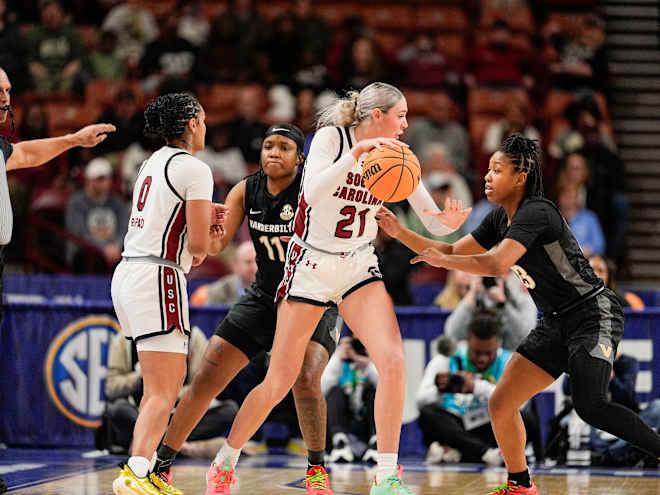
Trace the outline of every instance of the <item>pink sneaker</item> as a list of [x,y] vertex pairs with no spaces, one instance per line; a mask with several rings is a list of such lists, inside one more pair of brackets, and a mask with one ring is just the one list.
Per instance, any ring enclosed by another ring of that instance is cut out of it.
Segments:
[[236,485],[236,478],[234,469],[231,465],[231,460],[228,456],[221,465],[212,464],[207,473],[207,488],[206,495],[230,495],[231,491],[231,487]]

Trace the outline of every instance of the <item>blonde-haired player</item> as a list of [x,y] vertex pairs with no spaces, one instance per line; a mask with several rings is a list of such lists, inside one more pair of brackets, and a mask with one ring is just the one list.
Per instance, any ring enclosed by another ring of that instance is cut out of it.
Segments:
[[[407,105],[405,97],[396,87],[377,81],[345,99],[338,99],[321,114],[317,131],[310,148],[294,224],[294,235],[289,244],[284,277],[277,291],[278,307],[277,326],[269,369],[265,380],[248,395],[234,423],[226,445],[221,449],[209,471],[207,493],[229,494],[234,480],[234,467],[240,454],[240,448],[255,432],[274,406],[285,396],[298,375],[308,342],[327,305],[335,302],[346,323],[365,346],[380,373],[375,403],[375,418],[377,434],[378,467],[370,495],[412,494],[403,482],[397,460],[405,391],[405,372],[402,340],[391,300],[385,289],[371,241],[376,237],[377,227],[375,217],[383,202],[371,196],[362,181],[361,162],[372,148],[387,146],[406,146],[397,139],[407,127]],[[422,214],[425,209],[440,212],[421,183],[408,200],[433,234],[446,234],[459,227],[468,214],[457,202],[437,218]]]
[[124,245],[123,260],[116,269],[112,281],[112,297],[117,316],[126,337],[135,341],[143,379],[144,393],[133,435],[132,454],[112,484],[116,495],[133,495],[180,494],[170,484],[166,476],[149,473],[152,456],[167,426],[170,414],[187,373],[186,362],[188,339],[190,331],[185,273],[204,260],[208,253],[217,252],[222,231],[219,225],[224,215],[224,206],[211,204],[213,181],[209,167],[191,154],[203,149],[206,129],[204,110],[193,96],[186,94],[165,94],[148,104],[144,113],[146,122],[145,132],[161,136],[167,144],[152,154],[142,165],[134,187],[132,209]]

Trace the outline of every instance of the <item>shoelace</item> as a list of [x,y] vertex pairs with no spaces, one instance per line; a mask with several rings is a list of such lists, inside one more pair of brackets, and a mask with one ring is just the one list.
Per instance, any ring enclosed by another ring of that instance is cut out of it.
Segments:
[[235,479],[232,472],[225,471],[221,470],[217,470],[213,475],[211,480],[213,484],[217,487],[221,488],[225,488],[235,484]]
[[393,488],[395,488],[401,490],[405,490],[409,491],[408,487],[404,484],[401,478],[396,475],[392,475],[386,479],[386,482]]
[[169,489],[171,486],[172,474],[169,472],[162,471],[155,474],[168,486]]
[[323,474],[319,471],[312,475],[306,475],[306,481],[310,484],[312,488],[317,489],[327,489],[327,480],[328,476],[327,474]]
[[493,489],[488,495],[506,495],[510,493],[510,490],[511,486],[507,484],[500,486]]

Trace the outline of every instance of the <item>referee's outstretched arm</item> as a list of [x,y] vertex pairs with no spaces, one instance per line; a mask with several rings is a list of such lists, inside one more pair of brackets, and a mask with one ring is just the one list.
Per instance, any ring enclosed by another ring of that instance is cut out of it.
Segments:
[[72,134],[58,137],[25,141],[13,145],[13,152],[6,164],[7,171],[15,169],[34,167],[41,165],[49,161],[61,153],[78,146],[89,147],[95,146],[106,139],[108,133],[116,130],[115,126],[108,124],[95,124],[87,126]]

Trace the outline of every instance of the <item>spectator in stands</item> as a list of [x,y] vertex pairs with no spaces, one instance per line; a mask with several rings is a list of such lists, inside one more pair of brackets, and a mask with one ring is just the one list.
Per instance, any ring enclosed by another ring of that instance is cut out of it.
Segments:
[[105,158],[97,158],[89,162],[85,170],[85,185],[84,190],[74,194],[67,205],[66,216],[66,227],[69,231],[95,247],[95,251],[90,251],[86,248],[70,244],[68,257],[71,268],[75,273],[85,273],[90,269],[95,272],[107,273],[121,258],[123,239],[128,226],[129,211],[126,203],[112,192],[112,167]]
[[105,142],[99,148],[100,154],[106,154],[124,151],[127,148],[133,143],[139,140],[142,135],[145,122],[142,110],[138,104],[137,97],[131,88],[126,87],[119,90],[115,97],[114,103],[106,109],[99,118],[99,122],[109,122],[116,126],[117,130],[113,139]]
[[529,112],[529,107],[527,103],[515,98],[507,105],[504,117],[490,125],[486,130],[482,147],[483,154],[491,155],[498,149],[500,144],[509,136],[516,133],[520,133],[529,139],[540,141],[540,135],[537,129],[530,123]]
[[278,83],[284,84],[290,86],[298,63],[303,46],[300,42],[299,36],[296,30],[296,20],[294,14],[289,11],[283,11],[272,22],[271,27],[271,31],[267,45],[267,51],[272,69]]
[[326,22],[319,16],[315,12],[312,0],[295,0],[294,12],[295,16],[295,29],[297,33],[302,47],[316,53],[318,57],[318,62],[324,60],[329,48],[332,37],[332,33]]
[[82,65],[82,60],[85,54],[85,48],[79,33],[77,29],[66,24],[65,14],[58,0],[42,0],[41,5],[41,24],[28,33],[27,38],[29,67],[36,89],[43,91],[70,89],[74,86],[74,82],[82,85],[81,73]]
[[328,54],[326,62],[330,78],[333,82],[341,81],[343,76],[343,64],[345,60],[345,54],[348,52],[354,41],[363,36],[367,29],[363,18],[358,15],[348,15],[343,21],[340,27],[333,34],[331,45]]
[[215,186],[232,186],[249,174],[241,150],[230,141],[229,136],[229,128],[227,124],[219,124],[209,128],[206,147],[195,155],[212,169]]
[[328,68],[321,58],[318,52],[312,48],[303,46],[296,70],[293,76],[293,82],[292,87],[296,90],[300,92],[308,90],[318,93],[324,90],[328,87]]
[[87,62],[87,70],[92,79],[115,80],[122,80],[126,78],[127,73],[125,64],[116,54],[116,50],[118,38],[116,33],[112,31],[107,30],[100,33],[98,42],[95,49],[89,56]]
[[408,143],[413,151],[420,157],[427,143],[439,143],[445,145],[448,151],[448,161],[453,164],[457,171],[463,174],[467,171],[469,155],[469,145],[467,132],[463,126],[454,119],[454,103],[447,92],[442,90],[432,92],[428,100],[428,106],[426,116],[412,120],[403,140]]
[[206,44],[210,33],[210,23],[203,10],[203,2],[200,0],[178,0],[175,10],[179,15],[177,31],[178,37],[186,40],[196,47],[199,48]]
[[151,134],[147,135],[143,133],[136,141],[132,143],[121,153],[120,164],[120,168],[121,190],[122,194],[127,200],[132,199],[133,189],[139,169],[143,162],[155,151],[162,146],[163,143],[159,137]]
[[187,40],[179,37],[178,32],[179,13],[173,10],[164,16],[160,24],[160,36],[146,45],[142,62],[143,83],[146,91],[154,90],[167,80],[187,81],[190,91],[194,90],[194,74],[197,69],[197,48]]
[[605,28],[603,20],[593,14],[584,16],[581,20],[578,32],[573,39],[566,39],[566,36],[557,36],[553,37],[555,48],[559,56],[559,60],[548,67],[553,75],[552,80],[553,86],[564,90],[577,91],[584,89],[605,92],[608,87],[608,62],[603,45],[605,38]]
[[397,61],[402,70],[402,84],[409,86],[434,89],[446,85],[457,86],[461,81],[462,75],[460,67],[438,49],[436,41],[430,32],[421,31],[414,33],[411,40],[397,52]]
[[[311,89],[307,88],[302,90],[297,94],[296,101],[296,110],[295,125],[301,129],[306,138],[307,142],[316,130],[316,115],[317,111],[316,100],[316,93]],[[309,150],[306,148],[305,153]]]
[[417,394],[417,404],[420,409],[419,424],[423,432],[425,444],[429,446],[427,463],[454,462],[483,462],[492,466],[500,466],[503,460],[497,448],[488,410],[488,401],[512,353],[501,348],[500,323],[496,316],[487,312],[478,312],[467,328],[467,343],[459,347],[459,351],[448,357],[440,353],[428,363]]
[[342,64],[343,68],[340,80],[336,81],[337,88],[342,88],[349,87],[358,90],[363,88],[374,81],[383,80],[388,80],[387,74],[386,63],[382,58],[375,40],[369,36],[363,35],[354,40],[345,54]]
[[486,277],[476,276],[472,277],[469,289],[462,300],[446,320],[444,330],[445,334],[457,340],[464,340],[467,336],[467,329],[478,314],[486,310],[491,311],[499,317],[501,322],[501,336],[503,349],[515,350],[520,342],[536,325],[538,312],[535,304],[516,276],[511,272],[508,278],[500,277]]
[[450,310],[454,310],[469,291],[473,275],[459,270],[450,270],[447,277],[446,284],[442,291],[437,295],[433,302],[433,306],[438,306],[443,309]]
[[[376,463],[377,453],[374,414],[374,404],[378,374],[375,366],[367,354],[363,344],[357,339],[351,336],[344,336],[340,341],[336,351],[330,359],[321,379],[321,386],[327,402],[328,418],[328,438],[332,446],[329,462],[352,462],[356,457],[365,462]],[[359,448],[362,443],[366,444],[366,448]],[[351,437],[356,437],[358,441],[351,441]]]
[[242,242],[235,251],[231,264],[232,274],[224,276],[215,282],[206,286],[201,286],[191,297],[191,305],[205,305],[224,304],[231,305],[238,301],[248,287],[255,281],[257,269],[256,258],[256,252],[252,240]]
[[[560,170],[556,184],[556,190],[557,192],[566,187],[572,186],[578,189],[579,198],[578,199],[580,207],[585,207],[587,199],[587,187],[589,180],[589,168],[585,157],[581,152],[577,151],[567,155]],[[554,193],[554,199],[558,197],[558,193]]]
[[[108,374],[105,384],[106,410],[105,419],[108,423],[104,425],[108,434],[106,440],[112,453],[127,453],[131,444],[133,431],[138,415],[138,407],[142,397],[143,383],[140,365],[134,341],[125,339],[123,335],[117,334],[110,343],[108,354]],[[214,399],[206,413],[186,441],[193,443],[222,435],[231,424],[238,410],[238,406],[233,400],[219,401]],[[190,333],[187,359],[188,371],[181,395],[199,368],[207,345],[207,340],[203,332],[197,327],[193,326]]]
[[598,255],[602,255],[605,250],[605,240],[600,223],[596,214],[592,211],[580,206],[579,193],[579,187],[572,185],[567,185],[559,190],[558,201],[558,205],[563,216],[568,223],[585,256],[589,257],[593,254]]
[[102,25],[102,29],[116,32],[118,39],[117,56],[126,63],[129,73],[134,74],[139,66],[146,44],[154,40],[158,35],[158,27],[152,14],[147,8],[143,7],[141,0],[128,0],[118,4],[109,11]]
[[263,108],[265,104],[265,96],[263,87],[256,84],[251,84],[241,88],[239,94],[236,109],[239,116],[228,123],[230,142],[234,145],[239,147],[248,166],[256,167],[259,162],[263,137],[268,129],[268,125],[262,121]]
[[[430,143],[424,147],[421,154],[423,179],[426,185],[436,184],[438,188],[442,183],[447,182],[451,190],[450,198],[463,201],[463,206],[467,208],[472,206],[473,202],[472,194],[465,179],[457,170],[455,165],[451,162],[447,146],[441,143]],[[444,202],[436,204],[444,204]],[[438,199],[444,199],[444,197]]]
[[511,46],[512,33],[509,25],[505,20],[499,19],[493,22],[487,33],[485,44],[476,46],[468,58],[468,69],[469,75],[466,79],[467,85],[472,86],[486,85],[502,87],[511,87],[509,86],[532,88],[534,84],[532,65],[532,61],[527,54]]
[[7,8],[6,0],[0,0],[0,64],[14,83],[12,90],[15,94],[19,94],[26,89],[30,87],[30,77],[27,64],[27,48],[16,19],[16,15]]
[[636,294],[629,291],[621,292],[616,289],[616,284],[612,275],[615,271],[613,263],[609,260],[599,255],[594,255],[589,257],[589,261],[596,275],[602,279],[606,286],[612,290],[617,296],[623,306],[631,309],[635,311],[643,311],[645,308],[645,304],[641,298]]

